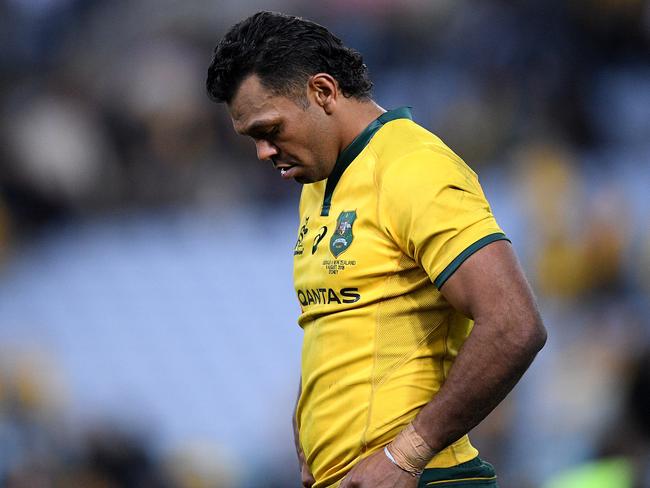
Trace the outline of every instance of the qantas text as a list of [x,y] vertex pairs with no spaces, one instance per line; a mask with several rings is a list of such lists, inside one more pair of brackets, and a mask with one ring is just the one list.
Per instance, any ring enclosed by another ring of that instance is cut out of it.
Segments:
[[349,304],[354,303],[360,300],[361,296],[358,288],[342,288],[337,293],[334,289],[328,288],[319,288],[313,289],[297,290],[297,295],[301,305],[305,306],[313,304],[330,304],[334,303],[341,304]]

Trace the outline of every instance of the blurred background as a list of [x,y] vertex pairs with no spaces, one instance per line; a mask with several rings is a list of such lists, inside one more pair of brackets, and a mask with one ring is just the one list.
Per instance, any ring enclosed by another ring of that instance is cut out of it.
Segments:
[[0,0],[0,485],[10,487],[181,487],[294,487],[300,485],[289,422],[298,382],[301,333],[296,321],[299,310],[291,284],[292,250],[297,229],[298,184],[281,181],[270,165],[257,162],[252,142],[235,136],[224,108],[208,102],[203,83],[214,45],[230,25],[260,9],[277,10],[317,20],[363,54],[375,83],[375,98],[385,109],[410,104],[416,120],[440,136],[477,171],[498,220],[511,239],[537,293],[550,341],[515,392],[474,432],[474,442],[498,469],[502,487],[650,487],[650,2],[639,0],[434,0],[323,0],[319,2],[207,0]]

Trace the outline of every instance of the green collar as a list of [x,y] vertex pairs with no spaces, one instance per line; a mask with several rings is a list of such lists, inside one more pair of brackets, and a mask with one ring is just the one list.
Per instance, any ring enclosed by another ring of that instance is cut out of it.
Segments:
[[330,175],[327,180],[321,215],[322,216],[328,216],[331,205],[332,195],[337,184],[344,172],[347,168],[368,144],[376,132],[386,123],[393,120],[405,118],[412,120],[410,107],[401,107],[396,109],[385,112],[367,126],[340,154]]

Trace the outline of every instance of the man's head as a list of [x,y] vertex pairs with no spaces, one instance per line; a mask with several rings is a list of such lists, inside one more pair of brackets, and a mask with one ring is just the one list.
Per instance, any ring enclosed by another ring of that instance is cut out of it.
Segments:
[[216,47],[206,83],[208,93],[213,100],[227,103],[236,132],[251,136],[255,141],[259,158],[272,160],[276,168],[283,170],[283,176],[305,183],[327,178],[341,149],[340,144],[342,139],[340,106],[370,101],[371,82],[360,54],[346,47],[324,27],[300,18],[269,12],[260,12],[232,27]]
[[206,84],[209,95],[214,101],[230,103],[243,80],[252,74],[257,75],[263,86],[275,94],[297,99],[304,103],[304,93],[308,78],[317,73],[329,73],[337,82],[340,90],[344,96],[365,99],[369,98],[372,84],[368,77],[367,69],[359,53],[343,45],[341,41],[324,27],[305,19],[273,12],[260,12],[234,25],[225,35],[215,49]]

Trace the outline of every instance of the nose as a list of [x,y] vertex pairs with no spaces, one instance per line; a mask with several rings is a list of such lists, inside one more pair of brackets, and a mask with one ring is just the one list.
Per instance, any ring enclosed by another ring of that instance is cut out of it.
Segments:
[[266,160],[270,159],[274,156],[278,155],[279,152],[276,146],[264,139],[259,140],[255,141],[256,146],[257,156],[259,160]]

